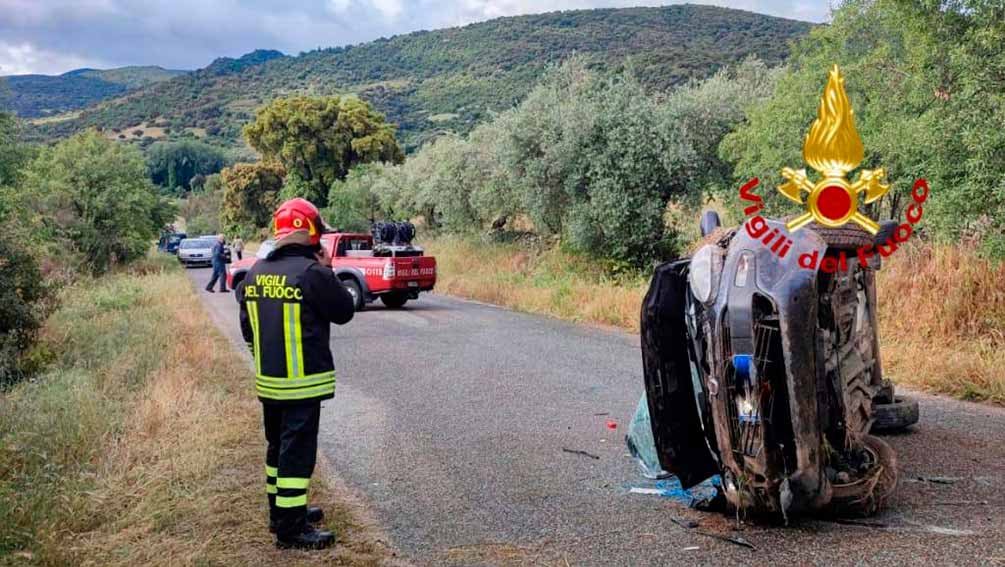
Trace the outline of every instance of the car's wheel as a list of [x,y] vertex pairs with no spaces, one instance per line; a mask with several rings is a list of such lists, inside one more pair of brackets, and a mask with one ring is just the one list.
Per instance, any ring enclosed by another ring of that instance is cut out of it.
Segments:
[[400,293],[391,293],[382,295],[381,298],[382,303],[387,307],[393,309],[398,309],[404,306],[408,299],[407,295]]
[[893,492],[897,484],[898,479],[896,455],[888,444],[876,437],[867,434],[862,436],[862,442],[872,461],[872,466],[859,477],[846,483],[833,483],[830,510],[837,515],[872,515],[880,508]]
[[920,413],[918,401],[910,397],[904,396],[894,396],[894,403],[884,404],[872,404],[872,416],[873,420],[872,431],[877,432],[883,432],[899,430],[911,426],[919,421]]
[[342,283],[351,296],[353,300],[354,309],[357,311],[362,311],[365,306],[365,300],[359,283],[354,278],[349,278],[342,280]]

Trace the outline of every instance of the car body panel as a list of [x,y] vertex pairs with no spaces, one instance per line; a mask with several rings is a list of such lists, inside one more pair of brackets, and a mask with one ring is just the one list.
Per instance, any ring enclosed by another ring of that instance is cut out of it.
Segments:
[[[715,300],[709,317],[711,336],[721,344],[709,351],[720,356],[711,366],[711,377],[724,387],[735,377],[726,375],[732,369],[730,362],[724,359],[727,354],[742,354],[732,351],[737,341],[724,342],[742,331],[754,336],[753,329],[737,329],[743,318],[733,316],[737,294],[749,301],[753,292],[769,300],[778,313],[788,401],[788,412],[795,444],[796,472],[788,478],[788,489],[793,494],[792,509],[819,509],[830,501],[830,486],[823,472],[821,449],[822,431],[817,413],[818,379],[814,327],[805,324],[817,319],[817,271],[799,266],[799,258],[805,254],[822,256],[828,245],[810,229],[788,234],[794,243],[783,258],[743,228],[737,231],[728,248]],[[712,397],[718,447],[735,448],[735,441],[724,416],[728,415],[726,388],[719,388],[723,395]],[[771,464],[740,456],[734,451],[723,451],[720,455],[728,469],[760,469],[759,473],[768,476],[773,473]],[[749,270],[754,276],[751,287],[738,288],[735,283],[738,265],[745,254],[754,261]],[[770,229],[778,228],[781,234],[787,233],[782,222],[766,221]]]
[[686,259],[662,265],[656,270],[649,290],[643,300],[640,335],[647,396],[654,438],[661,467],[679,477],[683,488],[689,488],[720,472],[718,460],[706,439],[696,400],[696,388],[700,388],[693,378],[689,343],[684,314],[690,261]]

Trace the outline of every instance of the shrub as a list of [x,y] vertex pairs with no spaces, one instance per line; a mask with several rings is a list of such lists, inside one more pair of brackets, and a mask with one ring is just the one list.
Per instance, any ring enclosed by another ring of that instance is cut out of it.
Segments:
[[75,136],[43,150],[24,170],[15,197],[17,204],[31,224],[29,232],[40,247],[48,249],[58,262],[70,260],[96,274],[107,271],[111,266],[130,262],[144,255],[162,227],[174,218],[174,207],[159,198],[154,187],[146,176],[146,167],[141,153],[135,148],[109,140],[92,130]]
[[0,231],[0,389],[22,378],[25,369],[21,357],[33,343],[40,327],[49,310],[52,296],[50,289],[43,280],[35,258]]

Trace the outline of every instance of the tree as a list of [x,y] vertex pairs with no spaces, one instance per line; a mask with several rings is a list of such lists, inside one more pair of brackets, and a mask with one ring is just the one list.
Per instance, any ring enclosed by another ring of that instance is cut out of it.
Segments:
[[[867,149],[862,168],[886,167],[892,189],[873,209],[872,214],[888,219],[900,216],[915,178],[926,177],[936,197],[925,205],[924,231],[938,239],[954,240],[967,233],[978,237],[987,251],[1005,257],[1005,181],[1000,170],[1005,158],[1005,72],[1005,5],[981,0],[922,1],[892,0],[848,0],[835,11],[832,25],[815,28],[810,35],[796,44],[788,73],[781,77],[773,97],[749,109],[747,122],[724,140],[719,153],[735,165],[736,182],[758,176],[767,188],[779,182],[778,171],[784,166],[800,168],[802,143],[816,112],[829,67],[838,63],[845,77],[845,86],[855,111],[856,127]],[[785,201],[768,191],[774,210],[779,212]]]
[[383,115],[375,111],[368,103],[353,97],[312,97],[298,96],[277,99],[257,111],[254,122],[244,127],[244,135],[249,144],[262,155],[265,160],[281,163],[289,173],[304,183],[309,193],[303,196],[313,202],[326,202],[328,190],[335,181],[343,179],[355,164],[381,161],[400,164],[405,157],[395,138],[395,127],[385,122]]
[[221,221],[226,232],[249,235],[257,229],[270,225],[272,214],[279,203],[279,193],[282,187],[285,170],[281,165],[270,163],[240,163],[220,171],[220,176],[223,186]]
[[224,190],[218,173],[207,177],[203,185],[203,190],[191,192],[182,202],[179,213],[186,221],[187,230],[189,234],[217,234],[223,232],[220,217]]
[[148,149],[147,162],[152,181],[166,189],[187,191],[192,190],[192,180],[218,172],[229,163],[222,150],[204,143],[192,141],[182,141],[180,142],[163,142],[154,144]]
[[15,117],[0,111],[0,186],[15,184],[17,173],[31,157],[31,149],[18,142],[19,132],[18,124]]
[[334,183],[329,193],[328,207],[323,211],[323,217],[330,226],[347,231],[368,231],[373,221],[386,217],[378,195],[372,190],[383,175],[383,164],[363,164],[353,168],[345,179]]
[[22,373],[21,354],[33,344],[48,310],[49,301],[53,292],[40,273],[36,259],[4,232],[0,231],[0,388],[18,380]]
[[159,197],[148,177],[142,154],[135,148],[109,140],[96,131],[90,130],[43,149],[24,171],[15,193],[18,209],[35,213],[23,215],[40,245],[54,249],[53,256],[62,259],[69,253],[76,254],[74,260],[94,273],[102,273],[114,265],[128,262],[144,256],[161,228],[174,219],[174,208]]

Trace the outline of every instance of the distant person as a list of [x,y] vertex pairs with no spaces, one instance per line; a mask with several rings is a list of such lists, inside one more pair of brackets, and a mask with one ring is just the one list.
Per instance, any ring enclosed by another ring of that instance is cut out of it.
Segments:
[[236,255],[238,260],[243,260],[243,254],[244,244],[242,239],[237,235],[233,240],[231,245],[232,249]]
[[330,268],[331,260],[319,243],[324,225],[317,208],[304,199],[296,198],[283,203],[273,215],[274,249],[252,267],[236,289],[236,297],[240,305],[240,324],[243,336],[256,357],[256,392],[263,405],[264,425],[267,447],[265,467],[271,531],[275,533],[278,548],[322,549],[334,544],[335,534],[313,527],[325,516],[320,508],[308,507],[308,486],[315,466],[321,401],[334,397],[336,377],[330,345],[330,325],[348,323],[354,315],[354,301]]
[[212,250],[212,266],[213,270],[211,279],[206,287],[206,291],[213,293],[214,291],[213,287],[219,278],[219,291],[223,293],[230,292],[226,287],[226,278],[225,274],[226,262],[225,256],[226,252],[225,236],[221,234],[217,236],[217,241]]

